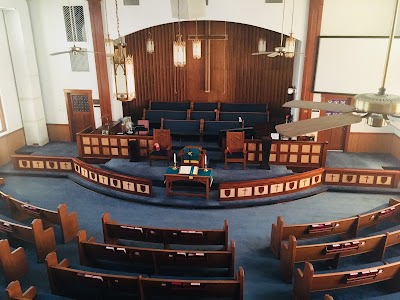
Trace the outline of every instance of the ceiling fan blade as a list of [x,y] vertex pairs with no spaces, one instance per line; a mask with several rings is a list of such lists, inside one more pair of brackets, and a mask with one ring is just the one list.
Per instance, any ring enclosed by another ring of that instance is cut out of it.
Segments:
[[278,133],[284,136],[289,137],[293,137],[310,133],[348,125],[361,122],[362,118],[356,115],[350,114],[337,114],[318,118],[311,119],[290,123],[280,124],[275,127]]
[[68,51],[64,51],[52,53],[49,55],[54,56],[62,54],[70,53],[71,52],[69,49]]
[[252,55],[265,55],[268,54],[266,55],[274,53],[276,52],[254,52],[256,53],[252,53]]
[[267,56],[272,58],[280,55],[281,54],[277,52],[273,52],[267,55]]
[[283,104],[283,107],[297,108],[308,109],[315,109],[328,111],[345,113],[346,112],[350,112],[354,111],[354,107],[344,104],[338,104],[322,102],[305,101],[297,100],[293,100]]

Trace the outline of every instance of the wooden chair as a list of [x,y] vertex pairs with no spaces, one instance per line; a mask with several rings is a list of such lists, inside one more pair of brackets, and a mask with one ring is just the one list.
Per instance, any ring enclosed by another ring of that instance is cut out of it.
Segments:
[[[188,165],[197,166],[201,168],[204,168],[205,164],[205,160],[204,159],[206,152],[206,150],[203,150],[201,146],[185,146],[184,148],[179,151],[179,153],[181,165]],[[196,157],[190,159],[190,155],[188,158],[188,156],[190,152],[198,152]]]
[[[149,150],[150,166],[152,165],[152,161],[155,160],[167,160],[167,166],[171,160],[171,156],[172,142],[170,131],[169,129],[155,129],[153,132],[153,148]],[[159,148],[160,149],[156,149],[156,144],[158,144]]]
[[35,298],[37,293],[36,287],[32,286],[27,290],[24,292],[22,291],[20,283],[17,279],[16,281],[14,281],[10,282],[6,289],[7,299],[12,300],[16,299],[21,300],[21,299],[26,300],[30,300]]
[[223,167],[227,168],[227,163],[243,163],[243,169],[246,169],[246,165],[247,155],[244,144],[244,132],[229,132],[229,130],[226,134],[226,147],[224,151],[224,158],[225,166]]

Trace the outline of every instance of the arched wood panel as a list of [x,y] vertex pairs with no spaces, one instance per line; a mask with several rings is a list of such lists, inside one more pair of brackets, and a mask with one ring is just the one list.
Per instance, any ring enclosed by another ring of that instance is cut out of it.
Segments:
[[[228,36],[228,41],[218,40],[207,41],[210,45],[210,92],[205,92],[205,59],[207,48],[206,41],[202,40],[202,58],[198,60],[192,58],[192,42],[188,39],[188,35],[194,35],[196,26],[194,21],[180,23],[182,34],[187,46],[187,65],[183,68],[175,68],[173,64],[173,42],[178,29],[178,24],[165,24],[130,34],[126,37],[127,47],[127,53],[132,54],[134,59],[136,87],[136,101],[124,103],[124,114],[141,117],[142,108],[147,108],[150,100],[171,102],[191,100],[201,102],[252,103],[268,103],[273,114],[283,114],[281,107],[287,99],[287,88],[291,85],[293,73],[293,59],[282,57],[269,58],[265,55],[252,57],[251,53],[257,51],[257,45],[259,37],[265,37],[267,41],[267,51],[271,51],[280,44],[280,34],[275,32],[252,26],[242,24],[216,21],[198,21],[198,34],[224,35],[225,31]],[[148,36],[148,29],[151,33],[154,41],[155,50],[153,54],[147,54],[145,47],[145,42]]]

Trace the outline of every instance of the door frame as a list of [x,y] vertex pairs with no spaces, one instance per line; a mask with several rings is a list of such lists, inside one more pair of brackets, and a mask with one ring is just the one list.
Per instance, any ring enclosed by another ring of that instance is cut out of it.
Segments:
[[[330,100],[334,100],[332,99],[341,100],[346,100],[348,105],[351,105],[353,95],[347,94],[339,94],[327,93],[323,93],[325,94],[321,94],[321,102],[327,103],[329,99]],[[350,130],[351,125],[346,125],[348,126],[343,126],[345,127],[344,134],[344,143],[342,151],[345,152],[347,152],[348,146],[348,142],[349,138]]]
[[68,89],[64,89],[64,93],[66,104],[68,119],[68,123],[70,139],[71,142],[74,141],[73,135],[72,122],[72,118],[73,112],[70,107],[69,102],[69,96],[72,94],[77,94],[86,95],[88,96],[89,108],[90,113],[91,117],[92,129],[96,129],[95,125],[94,112],[92,94],[92,90],[69,89]]

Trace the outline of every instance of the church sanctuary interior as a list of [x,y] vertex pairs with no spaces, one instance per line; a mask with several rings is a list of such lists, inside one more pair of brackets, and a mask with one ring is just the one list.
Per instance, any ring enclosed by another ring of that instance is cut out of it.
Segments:
[[400,24],[400,0],[0,0],[0,299],[225,299],[245,300],[283,299],[312,300],[400,299]]

